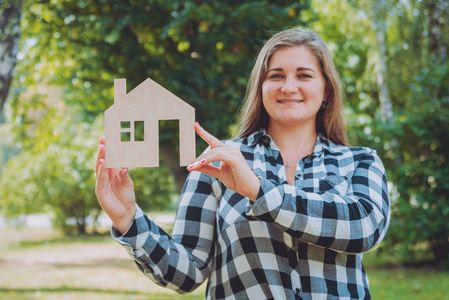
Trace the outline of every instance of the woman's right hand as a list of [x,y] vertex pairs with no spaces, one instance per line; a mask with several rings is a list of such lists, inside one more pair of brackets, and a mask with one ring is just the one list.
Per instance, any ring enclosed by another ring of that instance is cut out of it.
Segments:
[[115,226],[122,234],[126,232],[133,221],[136,212],[134,185],[128,173],[128,169],[126,168],[119,169],[113,168],[107,168],[105,158],[105,153],[106,149],[105,144],[105,137],[101,136],[99,143],[99,148],[97,156],[95,169],[96,183],[96,195],[101,206],[107,214]]

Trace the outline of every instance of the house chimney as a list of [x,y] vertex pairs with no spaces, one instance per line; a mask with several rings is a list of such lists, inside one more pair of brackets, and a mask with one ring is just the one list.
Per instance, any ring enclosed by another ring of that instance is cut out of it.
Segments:
[[117,103],[123,99],[126,95],[126,79],[114,79],[114,103]]

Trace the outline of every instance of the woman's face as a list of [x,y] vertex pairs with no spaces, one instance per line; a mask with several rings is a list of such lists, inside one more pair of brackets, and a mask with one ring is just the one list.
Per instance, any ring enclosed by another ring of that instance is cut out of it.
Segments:
[[309,125],[315,127],[315,120],[318,112],[325,98],[325,81],[320,69],[319,64],[317,59],[307,47],[303,46],[292,46],[277,50],[271,57],[268,64],[268,71],[266,76],[262,85],[262,98],[263,104],[269,116],[269,128],[273,126],[289,127],[294,126],[302,126]]

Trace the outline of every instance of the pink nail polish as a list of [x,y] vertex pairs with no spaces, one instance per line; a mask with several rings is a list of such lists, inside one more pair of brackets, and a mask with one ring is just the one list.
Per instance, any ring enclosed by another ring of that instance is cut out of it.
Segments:
[[201,124],[200,126],[199,122],[194,123],[199,127],[201,128]]
[[204,164],[206,161],[204,158],[200,163],[200,164]]

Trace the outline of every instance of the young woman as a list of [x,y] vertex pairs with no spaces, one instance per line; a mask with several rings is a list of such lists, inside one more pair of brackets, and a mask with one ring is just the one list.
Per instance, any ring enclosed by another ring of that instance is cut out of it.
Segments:
[[136,204],[132,182],[126,169],[107,169],[104,159],[106,142],[101,137],[96,166],[96,193],[101,205],[113,222],[112,236],[125,247],[145,274],[157,283],[182,293],[191,291],[208,279],[206,299],[370,299],[368,279],[362,263],[362,254],[376,246],[382,239],[388,227],[390,210],[385,169],[375,151],[365,147],[349,147],[342,112],[342,91],[340,81],[329,52],[323,40],[311,30],[295,28],[281,32],[273,36],[261,50],[252,72],[242,113],[238,138],[221,142],[205,131],[199,124],[195,125],[196,132],[211,146],[188,167],[190,173],[182,192],[172,234],[168,235],[149,219]]

